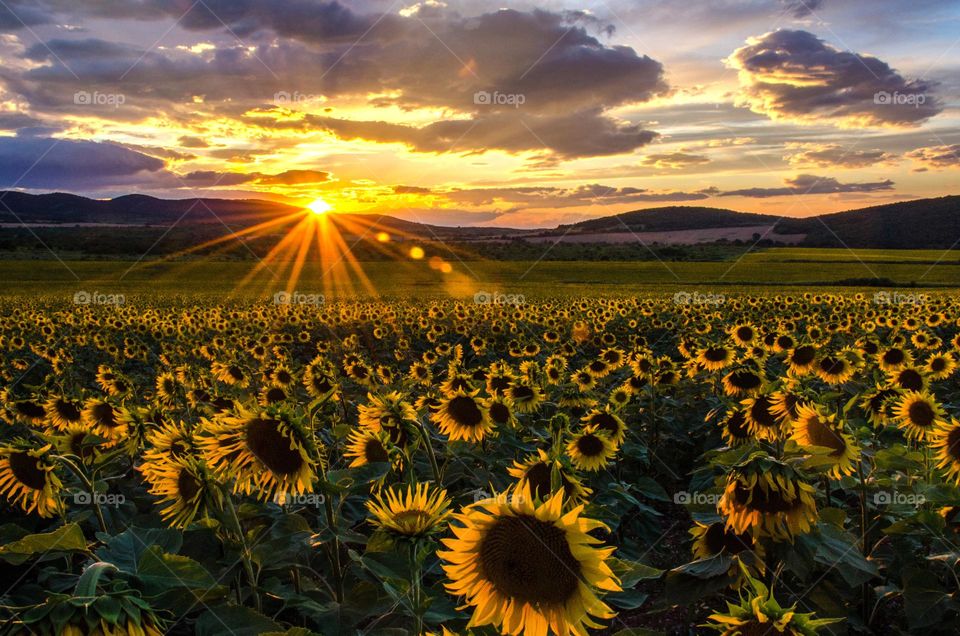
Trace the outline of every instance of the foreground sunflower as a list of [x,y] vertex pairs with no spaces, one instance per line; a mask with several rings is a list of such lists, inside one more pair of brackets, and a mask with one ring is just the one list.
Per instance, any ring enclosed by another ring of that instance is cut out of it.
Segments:
[[749,575],[747,569],[741,566],[750,588],[749,593],[741,597],[739,604],[728,603],[727,612],[716,612],[709,617],[710,622],[704,626],[719,632],[724,636],[755,636],[782,634],[788,636],[813,636],[823,627],[838,622],[838,619],[814,619],[812,613],[797,613],[794,606],[785,608],[780,605],[763,583]]
[[718,509],[726,518],[727,527],[739,534],[750,532],[755,538],[766,536],[778,541],[791,541],[795,535],[809,532],[819,517],[814,499],[815,489],[800,477],[792,467],[763,454],[756,454],[735,467],[728,476],[725,490],[718,504]]
[[301,495],[312,491],[317,465],[317,448],[309,432],[286,412],[266,410],[257,414],[241,411],[240,416],[230,416],[204,421],[204,434],[197,440],[207,464],[220,480],[234,479],[233,491],[239,494],[253,495],[262,500],[273,499],[279,503],[285,500],[289,494]]
[[607,529],[603,523],[582,516],[583,506],[579,504],[564,515],[564,496],[559,492],[539,504],[528,489],[520,491],[507,492],[466,507],[454,517],[453,536],[442,541],[447,550],[438,551],[445,573],[450,580],[445,586],[452,595],[465,597],[466,604],[474,608],[468,628],[492,624],[503,633],[513,635],[546,636],[550,630],[555,634],[586,636],[588,628],[602,628],[594,619],[609,619],[616,615],[599,597],[598,593],[620,591],[619,581],[607,563],[615,549],[597,547],[600,541],[587,533],[597,529]]
[[370,522],[391,534],[407,537],[422,537],[439,531],[451,513],[448,509],[451,502],[445,489],[432,488],[424,482],[413,486],[408,486],[405,491],[401,489],[389,489],[382,491],[366,502],[366,506],[371,515]]
[[54,465],[47,459],[46,454],[50,449],[49,445],[36,449],[31,447],[28,442],[16,441],[11,445],[0,447],[0,493],[11,503],[19,507],[28,514],[35,512],[42,517],[52,517],[62,509],[62,503],[59,495],[62,484],[54,472]]

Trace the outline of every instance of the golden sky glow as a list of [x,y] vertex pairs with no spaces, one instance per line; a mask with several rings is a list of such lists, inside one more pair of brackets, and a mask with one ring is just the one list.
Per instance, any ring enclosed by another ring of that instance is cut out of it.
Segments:
[[[0,187],[36,192],[60,190],[104,198],[137,192],[163,197],[268,198],[317,211],[321,201],[335,211],[384,214],[442,225],[543,226],[662,205],[703,205],[794,217],[955,192],[960,138],[955,96],[956,73],[945,60],[960,12],[948,3],[934,3],[922,20],[887,0],[871,4],[888,22],[866,20],[856,7],[824,3],[817,12],[787,11],[779,0],[744,7],[734,20],[718,1],[685,6],[613,2],[606,7],[558,6],[535,12],[533,3],[421,3],[391,8],[373,0],[339,5],[336,21],[325,16],[333,4],[252,3],[211,21],[194,12],[128,9],[125,17],[104,15],[94,2],[77,1],[68,14],[57,3],[38,2],[32,28],[12,29],[0,38],[0,59],[7,70],[0,83]],[[888,37],[898,27],[903,38]]]

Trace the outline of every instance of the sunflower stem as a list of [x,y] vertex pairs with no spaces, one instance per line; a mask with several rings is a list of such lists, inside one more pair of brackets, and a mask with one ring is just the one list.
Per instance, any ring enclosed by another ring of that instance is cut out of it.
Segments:
[[53,455],[53,459],[60,461],[80,480],[89,495],[96,516],[101,529],[104,533],[109,534],[109,531],[104,516],[97,499],[92,480],[88,478],[79,466],[71,460],[61,455]]
[[[336,600],[339,604],[343,602],[344,595],[343,584],[343,572],[341,558],[341,546],[338,534],[335,513],[331,496],[325,494],[323,498],[324,508],[327,524],[332,537],[331,564],[334,570],[334,579],[336,584],[334,588]],[[322,477],[325,482],[327,481],[326,470],[321,465]]]
[[417,557],[418,547],[416,541],[411,541],[409,550],[410,556],[411,580],[411,590],[413,607],[415,622],[415,634],[423,634],[422,588],[421,581],[421,569],[419,561]]
[[441,473],[434,449],[431,442],[429,434],[423,422],[418,419],[417,422],[419,432],[427,450],[427,452],[433,473],[437,486],[443,487]]
[[225,512],[229,513],[228,519],[232,522],[233,528],[237,535],[241,545],[241,556],[245,572],[251,591],[257,611],[262,611],[262,606],[261,599],[258,590],[257,578],[250,559],[250,554],[239,518],[230,493],[224,491],[222,499],[226,502]]
[[[867,507],[867,496],[865,480],[863,469],[863,460],[861,459],[857,464],[859,486],[860,508],[861,544],[861,550],[864,558],[869,558],[870,551],[868,540],[868,529],[867,520],[868,516]],[[867,581],[861,585],[862,609],[862,613],[865,624],[869,627],[870,622],[872,617],[869,605],[869,587]]]

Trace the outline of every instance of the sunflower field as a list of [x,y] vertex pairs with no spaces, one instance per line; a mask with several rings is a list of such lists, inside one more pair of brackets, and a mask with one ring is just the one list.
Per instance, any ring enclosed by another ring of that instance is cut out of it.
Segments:
[[960,382],[960,304],[936,293],[915,304],[877,303],[871,295],[799,293],[676,300],[675,296],[559,298],[504,305],[458,301],[349,300],[319,306],[146,297],[111,306],[1,299],[0,490],[0,634],[290,634],[558,634],[954,634],[960,632]]

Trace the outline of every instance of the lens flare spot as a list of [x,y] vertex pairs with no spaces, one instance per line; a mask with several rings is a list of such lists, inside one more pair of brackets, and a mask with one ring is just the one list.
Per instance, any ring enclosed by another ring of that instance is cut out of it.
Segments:
[[376,240],[381,243],[386,243],[390,241],[392,237],[386,232],[379,232],[376,236]]
[[410,249],[409,254],[412,259],[416,260],[420,260],[424,258],[425,252],[420,246],[415,246]]

